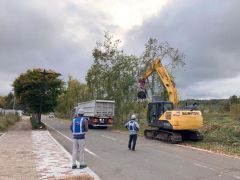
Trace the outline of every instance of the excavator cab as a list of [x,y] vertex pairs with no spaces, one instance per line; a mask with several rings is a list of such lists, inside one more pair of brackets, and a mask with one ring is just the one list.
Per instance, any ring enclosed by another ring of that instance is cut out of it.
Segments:
[[159,127],[161,122],[160,123],[159,119],[162,114],[164,114],[165,111],[169,110],[173,110],[173,103],[172,103],[168,101],[159,101],[157,102],[153,102],[148,104],[147,118],[148,124],[148,125],[153,126]]

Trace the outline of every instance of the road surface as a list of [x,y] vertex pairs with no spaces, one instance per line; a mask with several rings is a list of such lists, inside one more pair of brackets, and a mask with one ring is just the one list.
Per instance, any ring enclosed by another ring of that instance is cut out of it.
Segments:
[[[138,137],[136,151],[129,151],[127,147],[128,139],[128,134],[99,129],[95,129],[93,130],[89,130],[86,136],[86,148],[85,157],[88,165],[102,180],[219,180],[240,180],[240,159],[232,157],[197,150],[177,145],[169,144],[153,140],[149,140],[142,137]],[[50,132],[53,136],[68,152],[72,153],[72,136],[69,127],[71,122],[45,116],[44,115],[43,120],[49,127]]]

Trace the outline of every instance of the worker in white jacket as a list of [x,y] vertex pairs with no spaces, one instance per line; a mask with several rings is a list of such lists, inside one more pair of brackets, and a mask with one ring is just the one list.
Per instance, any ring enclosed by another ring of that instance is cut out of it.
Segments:
[[85,134],[88,130],[88,123],[86,119],[84,117],[84,111],[83,109],[79,109],[77,113],[75,118],[73,118],[70,129],[71,129],[73,136],[73,143],[72,162],[72,169],[76,169],[77,167],[76,161],[77,157],[78,157],[80,164],[80,169],[87,167],[87,166],[84,161],[84,157],[85,139]]
[[132,116],[131,114],[131,120],[126,123],[125,126],[129,131],[129,138],[128,149],[134,151],[135,151],[135,149],[137,138],[137,134],[139,130],[140,126],[139,125],[135,120],[136,120],[136,117],[134,113]]

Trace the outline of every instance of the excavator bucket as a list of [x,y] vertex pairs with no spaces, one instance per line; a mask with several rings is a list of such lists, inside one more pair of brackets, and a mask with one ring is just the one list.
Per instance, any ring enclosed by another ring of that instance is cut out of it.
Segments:
[[147,95],[146,97],[146,91],[139,91],[138,94],[138,99],[146,99]]
[[141,79],[140,79],[138,83],[138,95],[137,93],[138,99],[146,99],[147,97],[147,93],[145,87],[145,80]]

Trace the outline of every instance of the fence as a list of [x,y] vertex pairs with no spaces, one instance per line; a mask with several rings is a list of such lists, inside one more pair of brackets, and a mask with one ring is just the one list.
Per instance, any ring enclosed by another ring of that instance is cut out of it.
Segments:
[[0,108],[0,115],[17,114],[15,115],[22,116],[22,110],[20,110],[6,109]]

